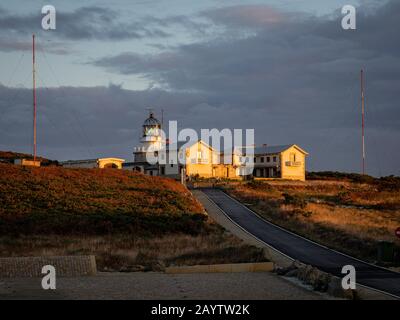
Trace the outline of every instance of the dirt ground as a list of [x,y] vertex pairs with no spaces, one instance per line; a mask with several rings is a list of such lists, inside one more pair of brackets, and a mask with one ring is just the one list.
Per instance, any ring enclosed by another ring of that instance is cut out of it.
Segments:
[[41,278],[9,279],[0,279],[0,300],[21,299],[88,299],[92,300],[137,299],[174,299],[215,300],[222,299],[285,300],[313,300],[328,299],[328,297],[308,290],[274,274],[266,272],[252,273],[223,273],[191,274],[168,274],[152,272],[141,273],[99,273],[95,277],[57,278],[55,290],[43,290],[41,286]]

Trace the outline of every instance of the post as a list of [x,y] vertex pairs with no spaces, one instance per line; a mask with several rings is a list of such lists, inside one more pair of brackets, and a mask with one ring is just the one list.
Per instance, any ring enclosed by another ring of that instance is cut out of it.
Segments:
[[36,129],[36,86],[35,71],[36,73],[35,66],[35,36],[33,33],[32,38],[32,65],[33,85],[33,135],[33,147],[34,161],[36,161],[37,151],[37,145],[36,138],[37,140],[36,134],[37,136]]
[[365,101],[364,92],[364,84],[363,73],[363,69],[361,69],[361,99],[362,119],[362,174],[365,175],[365,136],[364,132],[365,128],[364,115],[364,105]]
[[163,128],[164,121],[164,111],[165,110],[161,109],[161,128],[163,131],[164,127]]
[[180,171],[181,177],[181,183],[186,186],[186,170],[183,168],[181,168],[181,173]]

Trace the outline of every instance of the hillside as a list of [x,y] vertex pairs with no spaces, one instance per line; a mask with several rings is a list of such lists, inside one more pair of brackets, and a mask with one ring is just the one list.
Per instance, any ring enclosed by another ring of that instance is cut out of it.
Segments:
[[165,265],[183,265],[217,263],[265,261],[262,250],[245,244],[209,219],[202,207],[181,184],[171,179],[147,176],[129,171],[109,169],[68,169],[60,167],[31,168],[0,163],[0,256],[49,256],[95,254],[98,269],[102,271],[123,271],[148,270],[160,271]]
[[83,169],[68,169],[60,167],[49,167],[41,168],[23,167],[0,163],[0,230],[2,234],[17,233],[44,233],[73,234],[85,233],[98,234],[114,232],[129,232],[133,231],[140,234],[173,232],[178,231],[188,233],[201,231],[205,217],[201,206],[182,185],[173,180],[149,176],[121,170]]
[[267,219],[294,232],[338,250],[363,259],[373,262],[377,260],[377,249],[380,241],[393,242],[400,253],[400,241],[395,235],[395,231],[400,225],[400,179],[396,177],[391,177],[376,178],[351,174],[327,173],[313,173],[312,180],[303,182],[278,180],[272,181],[256,181],[241,183],[226,183],[225,188],[231,195],[251,206],[251,208]]
[[[0,151],[0,159],[3,162],[9,163],[13,163],[14,159],[27,159],[31,160],[33,159],[33,155],[31,154],[19,153],[11,151]],[[40,157],[37,157],[37,160],[41,161],[41,165],[43,166],[54,165],[58,165],[58,161],[52,160],[42,157],[38,156]]]

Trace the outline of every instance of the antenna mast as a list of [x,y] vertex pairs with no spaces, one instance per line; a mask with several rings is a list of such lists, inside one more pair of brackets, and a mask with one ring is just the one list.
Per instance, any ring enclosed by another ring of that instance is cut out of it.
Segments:
[[35,66],[35,34],[32,34],[32,65],[33,83],[33,87],[32,85],[33,91],[33,147],[34,161],[36,161],[37,152],[37,148],[36,135],[37,135],[36,130],[36,121],[37,123],[36,116],[36,86],[35,71],[36,73]]
[[365,129],[364,112],[365,108],[365,104],[364,85],[364,72],[362,68],[361,71],[361,97],[362,125],[362,173],[364,176],[365,172],[365,133],[364,135]]

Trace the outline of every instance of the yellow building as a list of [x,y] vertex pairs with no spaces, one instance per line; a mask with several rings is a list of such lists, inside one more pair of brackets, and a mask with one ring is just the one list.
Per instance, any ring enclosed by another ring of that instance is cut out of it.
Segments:
[[[205,178],[223,178],[238,179],[244,177],[243,163],[253,161],[254,168],[251,172],[253,177],[258,178],[276,178],[296,180],[305,180],[306,157],[308,153],[296,145],[269,146],[255,147],[254,150],[253,159],[250,159],[248,155],[236,152],[232,153],[232,162],[229,164],[224,164],[223,154],[214,149],[202,140],[196,142],[191,144],[178,144],[177,150],[179,160],[181,164],[172,164],[160,165],[160,175],[164,175],[178,178],[184,168],[186,176],[191,177],[197,176]],[[167,164],[169,160],[169,152],[167,152]]]
[[292,145],[268,146],[256,147],[254,150],[254,165],[253,176],[256,178],[276,178],[305,181],[306,156],[309,154],[298,146],[294,144]]
[[116,158],[100,158],[96,159],[76,160],[74,160],[63,161],[59,163],[64,167],[71,168],[109,168],[122,169],[123,164],[125,161],[124,159]]
[[[237,148],[223,152],[215,149],[202,140],[198,140],[190,143],[186,142],[179,142],[175,144],[169,144],[167,139],[161,137],[161,122],[155,118],[154,113],[150,112],[149,117],[144,121],[140,145],[134,148],[134,161],[123,165],[123,169],[138,171],[150,175],[158,175],[181,179],[182,175],[187,177],[222,178],[237,179],[250,176],[257,178],[277,178],[299,180],[305,180],[306,157],[308,153],[296,145],[251,147],[253,152],[246,152],[247,148]],[[224,155],[229,156],[230,161],[225,164]],[[149,162],[153,157],[154,161]]]

